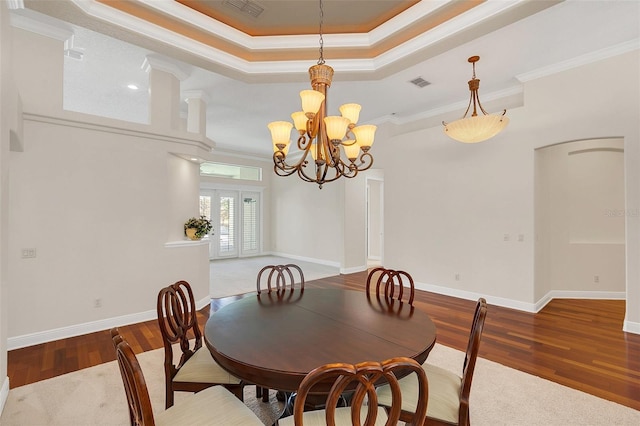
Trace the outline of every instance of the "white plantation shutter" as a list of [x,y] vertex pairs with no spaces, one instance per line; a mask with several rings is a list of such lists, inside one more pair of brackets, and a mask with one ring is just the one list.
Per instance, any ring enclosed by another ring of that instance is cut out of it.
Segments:
[[236,215],[235,206],[236,197],[232,195],[220,195],[219,199],[220,207],[220,213],[219,248],[219,255],[237,255],[237,252],[235,232]]
[[242,252],[245,254],[258,251],[258,196],[247,194],[243,194],[242,228],[243,230]]

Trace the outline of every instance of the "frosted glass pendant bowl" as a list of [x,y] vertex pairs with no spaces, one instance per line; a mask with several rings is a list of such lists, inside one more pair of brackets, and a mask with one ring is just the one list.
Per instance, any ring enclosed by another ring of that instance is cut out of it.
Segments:
[[[448,123],[443,122],[445,134],[455,140],[465,143],[475,143],[484,141],[491,138],[496,135],[508,125],[509,119],[505,115],[507,110],[503,110],[502,114],[497,115],[493,114],[488,114],[481,105],[478,92],[480,80],[476,78],[475,69],[475,63],[479,61],[479,56],[472,56],[467,60],[473,65],[473,72],[472,79],[468,81],[470,93],[470,100],[466,111],[461,119]],[[471,114],[468,118],[467,115],[471,110]]]
[[464,143],[475,143],[484,141],[491,138],[496,135],[506,127],[509,122],[509,118],[504,115],[500,115],[486,114],[488,115],[474,116],[461,119],[445,124],[444,131],[451,138]]

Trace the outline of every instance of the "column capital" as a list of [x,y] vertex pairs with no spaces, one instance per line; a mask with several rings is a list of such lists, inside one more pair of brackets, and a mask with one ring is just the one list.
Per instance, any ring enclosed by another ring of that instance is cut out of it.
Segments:
[[210,98],[208,94],[203,90],[188,90],[182,92],[182,96],[187,103],[190,99],[198,99],[208,104],[210,102]]
[[153,69],[162,71],[171,74],[179,80],[181,81],[186,79],[190,75],[190,71],[187,66],[186,66],[161,55],[154,54],[150,54],[145,57],[142,67],[143,70],[148,73]]

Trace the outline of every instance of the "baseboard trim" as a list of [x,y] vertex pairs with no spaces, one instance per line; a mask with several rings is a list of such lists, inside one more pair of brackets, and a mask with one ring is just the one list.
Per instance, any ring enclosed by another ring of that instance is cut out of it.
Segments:
[[347,274],[356,273],[360,272],[365,271],[368,269],[367,265],[362,265],[358,266],[349,268],[340,268],[340,273],[343,274]]
[[278,252],[269,252],[270,255],[288,258],[301,261],[339,268],[340,274],[348,274],[360,272],[364,271],[368,269],[367,265],[361,265],[353,267],[347,268],[342,268],[339,262],[336,262],[313,258],[303,257],[301,256]]
[[640,323],[628,321],[627,322],[626,318],[623,324],[623,331],[626,332],[640,335]]
[[5,377],[5,381],[4,379],[1,389],[0,387],[0,415],[2,414],[6,401],[7,401],[10,387],[9,384],[9,377]]
[[290,258],[296,260],[308,262],[328,266],[339,268],[341,267],[340,263],[326,260],[306,257],[286,253],[278,252],[270,252],[267,254],[281,257]]
[[[582,299],[606,299],[623,300],[627,297],[625,292],[575,291],[564,291],[554,290],[549,292],[538,301],[534,303],[525,302],[473,292],[430,284],[415,282],[416,289],[469,300],[476,300],[480,297],[484,297],[489,304],[533,313],[537,313],[552,300],[561,298]],[[11,350],[104,330],[120,326],[157,319],[156,309],[147,311],[100,320],[19,336],[7,338],[7,349]],[[291,256],[279,253],[274,255],[336,267],[335,263],[297,256]],[[640,335],[640,323],[624,321],[623,331]],[[195,302],[197,309],[201,309],[210,303],[210,297],[207,296]],[[358,272],[368,269],[364,266],[339,270],[344,274]]]
[[[460,298],[468,300],[476,300],[481,297],[485,298],[489,304],[532,313],[537,313],[547,305],[552,299],[602,299],[623,300],[627,297],[625,292],[585,291],[569,291],[553,290],[544,295],[541,299],[534,303],[526,302],[457,289],[435,285],[415,282],[415,288],[418,289],[448,296]],[[634,330],[634,323],[630,323],[629,329]]]
[[[148,310],[148,311],[120,316],[64,327],[13,337],[7,338],[7,349],[12,350],[48,342],[72,337],[105,330],[116,327],[157,319],[157,310]],[[196,308],[201,309],[211,302],[208,295],[196,302]]]
[[415,282],[415,288],[426,291],[453,297],[469,300],[476,300],[481,297],[485,298],[489,304],[495,305],[528,312],[534,312],[534,304],[500,297],[492,296],[480,293],[457,289],[430,284]]

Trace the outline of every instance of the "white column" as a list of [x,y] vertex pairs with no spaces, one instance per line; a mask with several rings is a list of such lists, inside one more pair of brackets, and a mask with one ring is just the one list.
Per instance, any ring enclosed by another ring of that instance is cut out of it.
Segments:
[[186,91],[183,96],[188,105],[187,124],[187,131],[191,133],[195,133],[206,137],[206,114],[207,104],[209,101],[207,94],[201,90]]
[[180,116],[179,112],[180,100],[180,81],[185,79],[189,75],[185,68],[177,63],[158,55],[148,55],[145,60],[143,67],[149,74],[149,122],[151,126],[164,130],[180,130]]

